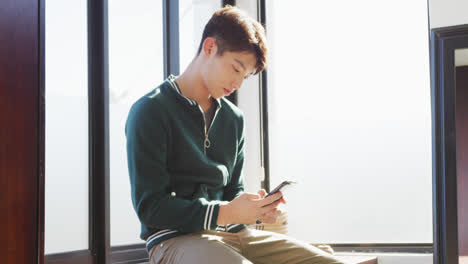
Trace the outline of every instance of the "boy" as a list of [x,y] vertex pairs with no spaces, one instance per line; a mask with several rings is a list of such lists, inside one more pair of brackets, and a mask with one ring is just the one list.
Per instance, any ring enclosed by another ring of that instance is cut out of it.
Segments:
[[242,112],[235,106],[223,97],[240,88],[243,80],[262,71],[266,65],[267,46],[263,27],[236,7],[229,6],[216,11],[205,27],[197,55],[183,73],[177,77],[170,75],[167,80],[154,90],[137,101],[130,110],[126,126],[128,161],[133,204],[142,225],[141,237],[146,241],[151,263],[342,263],[327,253],[307,244],[282,235],[246,228],[244,224],[254,224],[257,220],[267,223],[274,223],[281,212],[277,207],[285,201],[280,192],[264,199],[265,191],[261,190],[256,194],[244,193],[242,170],[244,159],[244,122]]

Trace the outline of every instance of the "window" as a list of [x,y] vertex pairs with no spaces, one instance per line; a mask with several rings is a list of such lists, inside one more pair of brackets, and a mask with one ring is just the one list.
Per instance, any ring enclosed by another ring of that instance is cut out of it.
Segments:
[[45,254],[88,249],[88,168],[88,120],[87,45],[87,7],[85,1],[67,1],[49,0],[45,6],[46,20],[45,52],[47,57],[45,66],[46,94],[45,155]]
[[139,238],[140,230],[140,223],[132,206],[129,178],[128,174],[125,129],[125,124],[129,109],[135,101],[159,85],[163,80],[163,75],[162,4],[162,0],[156,1],[152,0],[140,1],[137,5],[133,5],[126,1],[118,0],[109,2],[109,112],[110,172],[111,236],[111,246],[134,244],[144,242]]
[[272,188],[283,180],[295,180],[300,183],[288,194],[289,231],[292,236],[314,243],[432,243],[431,109],[430,104],[427,1],[346,1],[320,2],[293,0],[289,1],[267,1],[267,30],[271,51],[268,76],[269,112],[270,174]]
[[180,49],[180,72],[182,73],[193,59],[197,52],[201,40],[204,27],[211,17],[214,12],[221,7],[221,0],[179,0],[179,33],[180,43],[179,41]]

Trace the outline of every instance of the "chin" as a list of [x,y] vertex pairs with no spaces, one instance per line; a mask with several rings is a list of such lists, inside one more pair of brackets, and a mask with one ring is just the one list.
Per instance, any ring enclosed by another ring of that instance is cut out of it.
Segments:
[[216,93],[211,93],[211,97],[215,99],[218,99],[223,97],[224,96],[224,92],[220,93],[218,93],[214,92]]

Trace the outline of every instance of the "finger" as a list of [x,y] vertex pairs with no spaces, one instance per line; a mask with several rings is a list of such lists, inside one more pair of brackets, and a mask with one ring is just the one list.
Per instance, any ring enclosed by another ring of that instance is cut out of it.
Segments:
[[277,223],[278,217],[280,213],[278,212],[268,212],[270,213],[266,213],[261,219],[262,222],[265,223]]
[[271,217],[275,218],[279,216],[280,214],[281,216],[282,211],[278,210],[280,209],[275,208],[275,209],[266,213],[265,216],[268,217],[273,218]]
[[278,200],[274,202],[261,208],[260,209],[260,213],[263,214],[264,214],[275,209],[276,209],[276,207],[280,204],[280,200]]
[[258,217],[258,221],[260,221],[262,223],[267,223],[267,222],[269,218],[266,214],[263,214]]
[[259,194],[261,198],[265,198],[263,197],[267,194],[265,190],[263,189],[262,189],[258,191],[258,195]]
[[278,200],[282,197],[282,193],[280,192],[278,192],[268,197],[261,200],[259,205],[262,207],[272,203]]
[[272,208],[272,209],[268,211],[263,213],[264,216],[271,217],[272,216],[274,211],[278,209],[275,208]]
[[286,196],[282,196],[280,200],[281,203],[286,204],[287,202],[287,201],[285,197]]
[[244,193],[249,199],[253,200],[257,200],[261,199],[260,195],[259,194],[251,193]]

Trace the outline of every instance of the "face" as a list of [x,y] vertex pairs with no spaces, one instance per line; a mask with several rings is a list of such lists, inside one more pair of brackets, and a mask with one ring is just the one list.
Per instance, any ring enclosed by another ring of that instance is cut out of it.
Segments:
[[208,54],[205,49],[203,50],[205,58],[205,62],[203,72],[204,83],[210,95],[216,99],[230,94],[241,87],[243,80],[252,75],[255,69],[256,62],[256,58],[254,54],[247,52],[225,52],[221,55],[216,54],[217,49],[215,44]]

